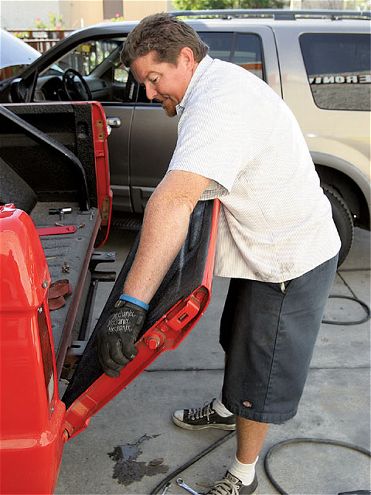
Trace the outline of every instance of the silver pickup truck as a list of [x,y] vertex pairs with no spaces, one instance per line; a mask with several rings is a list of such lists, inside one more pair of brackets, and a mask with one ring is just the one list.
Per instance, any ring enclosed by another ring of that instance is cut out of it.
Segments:
[[[370,58],[370,12],[330,11],[244,10],[219,11],[204,11],[174,12],[173,15],[182,15],[197,31],[210,48],[210,56],[238,64],[264,80],[285,100],[297,118],[307,142],[324,189],[332,204],[334,218],[342,240],[341,261],[345,259],[352,243],[354,226],[370,228],[370,97],[371,81]],[[114,22],[93,26],[75,32],[38,58],[17,77],[0,82],[0,102],[31,102],[97,100],[103,104],[110,130],[109,143],[111,178],[114,211],[123,214],[141,214],[150,195],[165,173],[176,142],[177,130],[177,118],[169,119],[164,113],[160,104],[148,100],[143,89],[136,82],[131,73],[120,65],[120,52],[126,37],[137,22]]]

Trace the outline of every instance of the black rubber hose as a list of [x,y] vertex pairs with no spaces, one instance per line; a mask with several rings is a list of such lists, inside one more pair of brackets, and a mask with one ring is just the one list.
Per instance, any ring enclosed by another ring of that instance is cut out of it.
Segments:
[[174,478],[196,462],[221,445],[234,436],[235,436],[236,432],[235,431],[231,431],[213,443],[208,447],[195,456],[178,468],[171,473],[155,487],[153,491],[150,492],[150,495],[155,495],[165,488],[168,483]]
[[[269,461],[274,452],[285,445],[296,443],[316,443],[339,446],[357,451],[371,457],[371,452],[361,447],[348,443],[326,439],[304,438],[296,438],[284,441],[274,445],[267,453],[264,459],[264,468],[268,478],[274,487],[278,490],[280,494],[288,495],[275,480],[270,470]],[[154,488],[150,495],[156,495],[168,485],[173,478],[215,449],[234,436],[236,432],[232,431],[227,434],[215,442],[191,459],[171,473]],[[370,309],[368,305],[356,297],[337,295],[330,295],[329,298],[345,299],[357,302],[366,311],[366,316],[360,320],[343,322],[331,320],[322,320],[323,324],[342,325],[346,326],[362,324],[370,319]],[[353,492],[344,492],[344,495],[347,493],[361,494],[362,493],[371,495],[371,492],[366,490],[358,490]]]
[[[361,453],[371,457],[371,452],[364,448],[350,443],[329,439],[307,438],[294,438],[280,442],[274,445],[269,449],[264,458],[264,470],[270,482],[279,493],[283,495],[289,495],[278,483],[275,479],[271,471],[269,463],[274,453],[285,446],[292,444],[303,443],[307,443],[331,445],[347,448]],[[156,495],[167,486],[170,482],[174,478],[203,457],[224,443],[229,439],[235,436],[236,432],[232,431],[227,434],[215,442],[181,466],[171,473],[154,488],[154,490],[150,492],[150,495]],[[371,494],[371,492],[367,490],[357,490],[352,492],[343,492],[337,495],[364,494]]]
[[350,300],[356,302],[364,309],[366,313],[365,317],[359,320],[353,321],[344,321],[326,320],[322,320],[322,323],[327,324],[346,326],[355,325],[361,324],[367,322],[370,318],[370,309],[368,305],[362,301],[355,297],[339,295],[330,295],[329,298],[342,299]]
[[[274,487],[280,494],[285,495],[289,495],[278,483],[275,479],[271,471],[270,465],[270,461],[274,453],[275,453],[280,449],[290,444],[305,443],[321,444],[338,446],[356,451],[371,457],[371,452],[364,448],[350,443],[328,439],[308,438],[295,438],[283,441],[276,444],[270,448],[265,456],[264,461],[264,466],[265,472],[269,480]],[[369,492],[362,490],[354,492],[355,493],[363,491],[367,494]]]

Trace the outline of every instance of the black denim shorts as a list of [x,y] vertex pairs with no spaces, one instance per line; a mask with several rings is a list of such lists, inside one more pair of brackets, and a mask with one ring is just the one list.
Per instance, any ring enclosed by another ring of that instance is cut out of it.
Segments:
[[230,285],[221,321],[220,334],[220,342],[226,354],[225,372],[222,396],[223,403],[231,412],[244,418],[260,422],[280,424],[293,417],[296,413],[308,372],[311,358],[323,315],[326,302],[335,277],[338,255],[307,273],[284,284],[254,281],[246,279],[232,279]]

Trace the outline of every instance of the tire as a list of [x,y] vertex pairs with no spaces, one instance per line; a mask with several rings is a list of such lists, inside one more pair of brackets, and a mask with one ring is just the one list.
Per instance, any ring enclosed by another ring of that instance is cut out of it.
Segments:
[[332,208],[333,219],[339,234],[341,241],[341,248],[339,254],[338,266],[340,266],[345,260],[349,252],[352,245],[354,234],[354,225],[351,212],[343,199],[338,192],[337,192],[331,187],[324,185],[323,188],[325,194],[329,200]]

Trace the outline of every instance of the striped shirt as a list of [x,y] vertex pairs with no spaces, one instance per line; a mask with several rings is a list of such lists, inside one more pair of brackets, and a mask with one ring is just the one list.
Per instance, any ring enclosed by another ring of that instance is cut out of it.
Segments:
[[241,278],[272,282],[283,282],[300,276],[336,255],[340,248],[340,240],[332,218],[331,205],[323,192],[306,143],[298,124],[288,107],[266,83],[247,71],[233,64],[206,56],[197,67],[184,96],[177,108],[179,119],[177,144],[168,170],[181,170],[196,173],[210,179],[212,183],[202,196],[202,200],[219,198],[222,205],[219,223],[215,268],[215,275],[226,277]]

